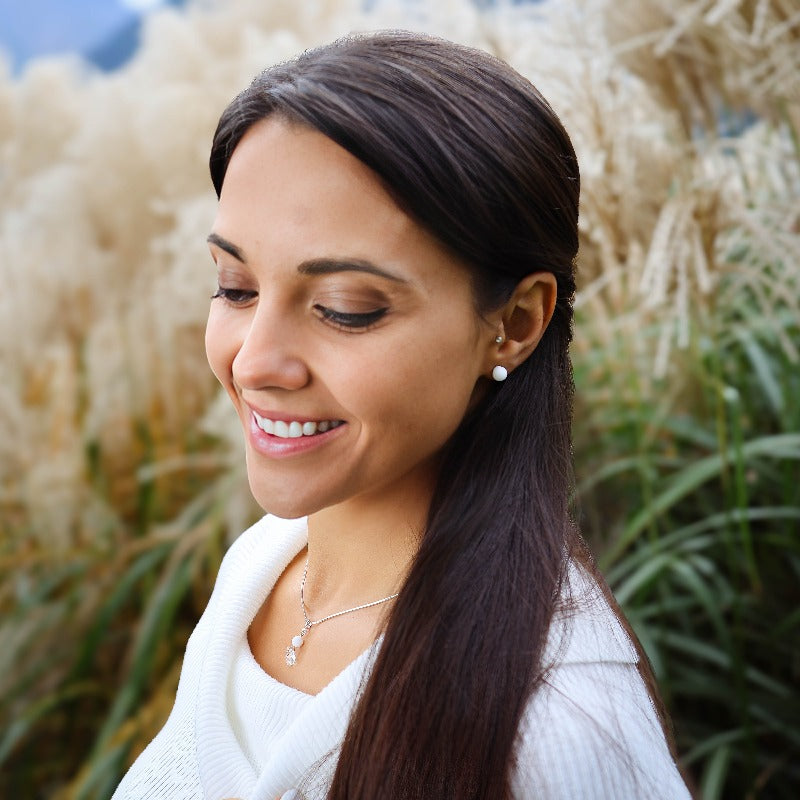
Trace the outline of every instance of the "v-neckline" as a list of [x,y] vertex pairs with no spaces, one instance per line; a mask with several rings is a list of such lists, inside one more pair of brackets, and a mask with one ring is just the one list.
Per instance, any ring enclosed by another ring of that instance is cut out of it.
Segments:
[[[380,646],[382,637],[358,656],[307,702],[277,742],[268,764],[259,775],[241,748],[228,715],[228,685],[238,648],[256,613],[286,567],[307,543],[306,519],[284,520],[268,516],[261,521],[235,551],[236,566],[231,564],[227,574],[219,576],[219,593],[212,600],[215,611],[200,674],[195,722],[197,733],[197,755],[201,781],[206,796],[235,796],[269,800],[289,787],[297,785],[313,766],[338,749],[344,735],[355,700]],[[272,681],[282,682],[265,672]]]

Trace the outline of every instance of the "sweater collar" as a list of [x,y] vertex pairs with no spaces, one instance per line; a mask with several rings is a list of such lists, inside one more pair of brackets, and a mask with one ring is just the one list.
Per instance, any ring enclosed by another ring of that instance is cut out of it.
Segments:
[[242,751],[230,722],[228,706],[229,683],[238,646],[256,614],[286,567],[307,543],[307,519],[285,520],[268,515],[240,536],[226,555],[207,613],[211,612],[211,628],[199,678],[196,725],[199,772],[205,796],[211,798],[234,796],[269,800],[298,784],[314,765],[327,759],[321,771],[327,774],[335,765],[335,755],[345,732],[358,691],[375,658],[380,641],[356,659],[309,702],[281,739],[260,776]]

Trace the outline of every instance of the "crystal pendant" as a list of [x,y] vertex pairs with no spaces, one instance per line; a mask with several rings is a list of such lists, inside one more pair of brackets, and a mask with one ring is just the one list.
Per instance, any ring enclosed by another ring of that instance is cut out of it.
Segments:
[[285,654],[285,663],[289,666],[294,666],[297,660],[297,650],[303,645],[304,637],[310,628],[312,623],[307,622],[301,631],[300,634],[293,637],[290,644],[287,648]]

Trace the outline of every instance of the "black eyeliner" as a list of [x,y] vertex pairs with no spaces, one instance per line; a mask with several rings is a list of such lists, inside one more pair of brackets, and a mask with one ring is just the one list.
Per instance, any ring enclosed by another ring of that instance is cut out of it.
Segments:
[[343,327],[356,329],[361,328],[365,328],[381,319],[388,311],[387,307],[381,308],[374,311],[363,313],[353,313],[339,312],[321,305],[316,305],[315,308],[320,312],[324,319],[331,321]]

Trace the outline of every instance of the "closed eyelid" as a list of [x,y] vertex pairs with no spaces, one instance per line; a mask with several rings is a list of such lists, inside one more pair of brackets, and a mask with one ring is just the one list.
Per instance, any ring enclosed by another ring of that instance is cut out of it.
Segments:
[[324,319],[344,328],[351,329],[366,329],[384,317],[387,313],[389,309],[386,307],[379,308],[368,312],[361,312],[357,313],[349,312],[343,312],[320,305],[315,305],[315,309],[319,312]]
[[219,286],[214,294],[211,295],[211,299],[222,299],[233,305],[242,305],[251,301],[257,297],[257,292],[252,290],[244,289],[231,288]]

